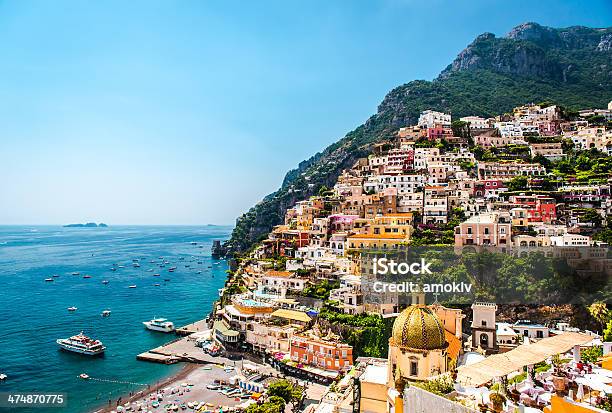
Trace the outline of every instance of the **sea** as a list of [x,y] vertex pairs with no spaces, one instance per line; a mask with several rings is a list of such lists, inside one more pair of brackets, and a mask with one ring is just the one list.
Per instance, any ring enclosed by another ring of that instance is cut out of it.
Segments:
[[[226,261],[211,258],[212,240],[224,240],[229,237],[231,226],[111,226],[107,228],[67,228],[59,226],[0,226],[0,371],[9,377],[0,383],[0,394],[25,393],[66,394],[66,403],[64,407],[14,409],[0,406],[0,411],[33,412],[90,412],[130,392],[135,392],[177,372],[181,365],[165,365],[135,360],[138,354],[172,340],[176,336],[146,330],[141,322],[157,317],[168,318],[178,327],[206,317],[224,284],[227,267]],[[90,357],[59,350],[56,340],[82,332],[101,341],[108,348],[102,357]],[[110,317],[101,317],[102,310],[111,310]],[[83,373],[90,375],[89,381],[78,377]],[[67,311],[72,306],[77,307],[76,312]],[[178,267],[174,272],[168,272],[172,266]],[[163,261],[168,261],[164,268],[159,266]]]

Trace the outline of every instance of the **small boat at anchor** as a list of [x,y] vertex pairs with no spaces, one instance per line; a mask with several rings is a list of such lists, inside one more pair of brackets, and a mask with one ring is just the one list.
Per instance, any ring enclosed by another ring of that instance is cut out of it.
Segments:
[[137,286],[135,285],[131,285],[127,288],[134,289],[132,288],[137,288]]
[[47,278],[43,281],[48,282],[53,282],[54,280],[54,278]]
[[101,312],[101,316],[104,317],[109,317],[111,315],[111,311],[109,310],[105,310]]
[[73,312],[77,310],[77,307],[73,306],[69,307],[66,309],[70,312]]

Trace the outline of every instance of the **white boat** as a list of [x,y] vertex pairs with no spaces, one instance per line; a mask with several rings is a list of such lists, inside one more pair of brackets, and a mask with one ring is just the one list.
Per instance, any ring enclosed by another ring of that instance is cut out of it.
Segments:
[[1,375],[0,373],[0,380],[5,380],[9,377],[7,375],[2,373]]
[[47,278],[46,277],[45,282],[53,282],[54,280],[54,278]]
[[170,321],[164,318],[156,318],[149,321],[142,323],[146,328],[150,330],[168,333],[174,331],[174,324]]
[[77,307],[73,306],[67,308],[68,310],[68,311],[72,312],[77,310]]
[[102,354],[106,348],[101,341],[93,339],[85,335],[81,332],[80,334],[64,339],[55,340],[61,349],[68,351],[91,356]]
[[111,311],[109,310],[104,310],[103,312],[102,310],[101,316],[104,317],[109,317],[111,315]]
[[131,285],[127,288],[137,288],[137,286],[135,285]]

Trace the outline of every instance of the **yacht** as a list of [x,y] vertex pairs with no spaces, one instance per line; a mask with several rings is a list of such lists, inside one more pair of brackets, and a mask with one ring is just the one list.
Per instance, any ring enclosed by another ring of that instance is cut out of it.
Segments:
[[54,280],[54,278],[47,278],[46,277],[45,282],[53,282]]
[[107,284],[110,282],[107,280],[103,280],[102,283],[106,285]]
[[103,312],[102,310],[101,316],[104,317],[109,317],[111,315],[111,311],[109,310],[104,310]]
[[76,276],[80,275],[80,272],[72,272],[71,274]]
[[146,328],[150,330],[163,332],[168,333],[174,331],[174,324],[170,321],[164,318],[156,318],[149,321],[143,323]]
[[137,286],[135,285],[131,285],[127,288],[134,289],[132,288],[137,288]]
[[61,349],[68,351],[86,355],[95,356],[104,353],[106,347],[98,340],[93,339],[85,335],[81,332],[80,334],[68,338],[55,340]]
[[71,306],[72,307],[68,307],[68,311],[73,312],[77,310],[77,307]]

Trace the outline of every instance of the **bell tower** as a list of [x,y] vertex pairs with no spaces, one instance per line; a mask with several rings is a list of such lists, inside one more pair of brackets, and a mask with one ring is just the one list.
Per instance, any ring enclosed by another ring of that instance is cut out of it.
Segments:
[[472,349],[474,350],[479,348],[479,347],[487,353],[496,353],[498,350],[496,330],[496,313],[497,307],[495,303],[479,302],[475,302],[471,307],[473,311],[472,322],[471,326],[472,330]]

